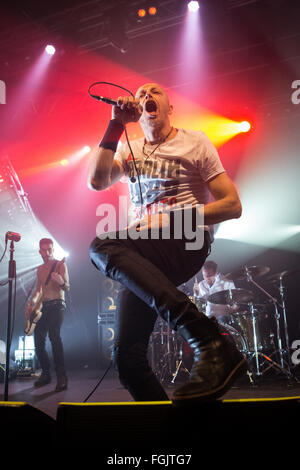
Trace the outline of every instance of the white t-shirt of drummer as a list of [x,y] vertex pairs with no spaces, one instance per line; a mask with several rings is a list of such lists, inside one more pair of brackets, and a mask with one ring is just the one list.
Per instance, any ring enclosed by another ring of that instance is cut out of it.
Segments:
[[[234,289],[235,285],[233,281],[226,279],[223,275],[219,273],[216,277],[214,282],[211,287],[205,279],[199,283],[199,297],[203,297],[207,300],[209,296],[215,293],[223,290]],[[222,316],[229,315],[231,311],[229,306],[221,304],[217,304],[207,301],[205,314],[209,317],[215,316],[217,319]]]
[[130,144],[140,176],[140,180],[143,205],[141,205],[140,190],[132,156],[127,143],[121,145],[114,156],[123,166],[127,179],[132,207],[132,221],[147,214],[151,214],[170,209],[174,210],[185,205],[194,207],[198,204],[206,204],[209,200],[208,181],[219,174],[225,172],[216,148],[203,131],[179,129],[176,135],[173,139],[163,143],[151,154],[154,146],[146,145],[145,150],[146,156],[143,151],[144,138],[137,139]]

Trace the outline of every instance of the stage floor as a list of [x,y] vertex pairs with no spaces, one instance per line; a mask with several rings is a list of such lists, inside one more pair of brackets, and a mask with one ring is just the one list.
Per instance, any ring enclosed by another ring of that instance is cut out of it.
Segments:
[[[69,370],[68,375],[69,382],[67,391],[57,392],[53,391],[56,385],[55,376],[53,376],[52,381],[49,385],[37,389],[33,387],[36,376],[11,378],[9,382],[8,393],[8,400],[25,402],[37,408],[55,419],[58,405],[60,402],[81,403],[85,402],[88,396],[87,403],[96,402],[127,402],[133,400],[127,391],[122,387],[114,370],[110,369],[96,389],[94,389],[105,372],[105,369],[97,369],[83,368],[78,370]],[[290,383],[284,375],[272,373],[261,377],[257,384],[251,384],[247,376],[238,381],[222,398],[224,400],[233,399],[237,400],[242,399],[269,398],[300,397],[300,379],[298,376],[297,381]],[[167,382],[162,384],[171,400],[174,389],[184,383],[184,379],[180,379],[174,384]],[[0,383],[0,400],[3,400],[4,384]]]

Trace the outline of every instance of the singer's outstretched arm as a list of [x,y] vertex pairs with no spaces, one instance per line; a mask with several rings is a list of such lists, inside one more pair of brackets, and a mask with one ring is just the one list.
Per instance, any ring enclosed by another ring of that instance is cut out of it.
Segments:
[[88,177],[88,187],[93,190],[100,191],[105,189],[113,184],[119,180],[124,174],[124,170],[121,164],[116,160],[114,160],[114,156],[115,152],[110,149],[106,149],[101,147],[97,147],[93,152],[91,165]]
[[137,122],[141,116],[142,110],[141,106],[139,104],[139,100],[132,97],[119,97],[117,101],[119,105],[113,106],[112,113],[112,118],[98,148],[93,152],[92,161],[88,178],[88,188],[95,190],[103,190],[110,186],[120,179],[124,174],[124,170],[121,163],[114,159],[114,155],[116,151],[118,142],[126,124],[130,122]]

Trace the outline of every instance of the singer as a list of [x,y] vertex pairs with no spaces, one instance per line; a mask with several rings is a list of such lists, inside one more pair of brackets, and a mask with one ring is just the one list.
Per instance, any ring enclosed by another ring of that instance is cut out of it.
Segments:
[[[101,191],[118,181],[123,175],[127,176],[131,200],[137,216],[136,231],[147,231],[148,237],[134,239],[119,231],[114,238],[95,238],[90,247],[91,261],[102,273],[122,284],[118,305],[118,331],[113,353],[113,359],[121,382],[136,401],[150,401],[169,400],[168,396],[148,364],[147,357],[148,342],[158,314],[189,343],[194,352],[194,361],[189,382],[179,387],[174,393],[172,399],[176,406],[196,404],[205,400],[218,398],[226,392],[237,378],[246,371],[246,361],[234,345],[221,335],[217,322],[198,311],[195,305],[176,287],[187,281],[200,270],[210,252],[213,239],[213,224],[234,218],[239,218],[241,214],[241,204],[236,187],[226,173],[215,147],[203,132],[175,128],[171,123],[173,109],[166,92],[158,83],[146,83],[137,90],[135,97],[120,97],[112,110],[112,118],[100,143],[93,156],[87,183],[91,189]],[[193,222],[196,229],[204,230],[202,249],[187,249],[185,236],[175,238],[174,209],[184,211],[186,206],[192,207]],[[132,155],[127,143],[118,148],[118,142],[127,123],[139,121],[145,137],[131,143]],[[204,227],[196,227],[195,212],[199,204],[204,205]],[[166,224],[170,224],[170,238],[151,237],[152,229],[157,228],[159,235]],[[133,162],[134,155],[140,177],[140,187]],[[209,203],[209,192],[213,197],[213,201]]]

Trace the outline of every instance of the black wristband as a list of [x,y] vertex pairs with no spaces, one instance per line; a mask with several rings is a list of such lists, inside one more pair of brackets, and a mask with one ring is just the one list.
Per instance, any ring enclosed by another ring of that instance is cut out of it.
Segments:
[[124,128],[123,124],[119,121],[118,121],[114,119],[110,120],[109,124],[101,141],[99,145],[99,147],[112,150],[114,152],[116,152],[119,140],[123,132]]

